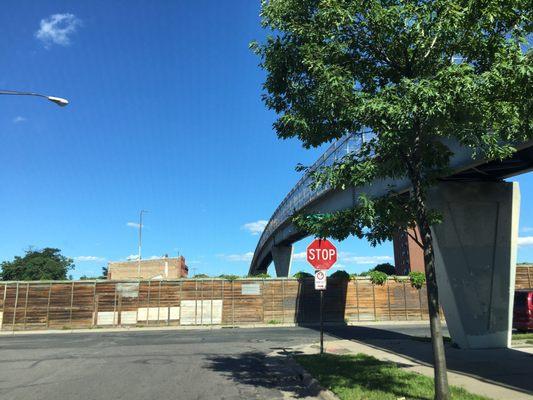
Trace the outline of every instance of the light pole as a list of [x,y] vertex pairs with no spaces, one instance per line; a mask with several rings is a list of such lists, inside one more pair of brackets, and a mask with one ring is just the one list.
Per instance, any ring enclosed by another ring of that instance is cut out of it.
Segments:
[[0,95],[9,95],[28,96],[41,97],[46,99],[62,107],[63,107],[69,104],[68,100],[63,98],[52,96],[45,95],[37,93],[6,90],[0,90]]
[[145,210],[141,210],[140,212],[139,225],[139,233],[138,254],[138,278],[140,281],[141,277],[141,268],[142,248],[142,235],[143,217],[143,213],[147,213],[149,211]]

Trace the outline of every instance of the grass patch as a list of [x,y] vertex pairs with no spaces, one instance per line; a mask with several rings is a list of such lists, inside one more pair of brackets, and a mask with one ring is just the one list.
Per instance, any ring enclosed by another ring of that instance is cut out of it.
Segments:
[[514,333],[516,334],[512,334],[512,340],[522,340],[533,339],[533,333]]
[[[339,355],[326,354],[322,355],[303,355],[295,356],[296,360],[324,386],[332,391],[342,400],[396,400],[401,397],[408,399],[426,400],[432,400],[434,395],[433,379],[425,376],[403,370],[393,363],[380,361],[374,357],[363,354],[351,355]],[[451,399],[462,400],[487,400],[488,398],[472,394],[461,388],[451,387]]]

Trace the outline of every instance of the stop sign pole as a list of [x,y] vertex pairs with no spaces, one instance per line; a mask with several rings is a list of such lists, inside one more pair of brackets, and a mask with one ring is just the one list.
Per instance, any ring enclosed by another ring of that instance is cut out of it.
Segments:
[[325,239],[315,239],[307,248],[307,260],[315,269],[315,289],[320,291],[320,354],[323,354],[323,296],[326,289],[326,271],[332,267],[337,260],[337,251],[334,245],[329,241]]

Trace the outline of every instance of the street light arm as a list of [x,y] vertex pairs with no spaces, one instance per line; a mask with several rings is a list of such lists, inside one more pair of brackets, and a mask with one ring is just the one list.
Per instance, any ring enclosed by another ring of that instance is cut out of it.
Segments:
[[63,98],[52,96],[45,95],[37,93],[29,92],[14,91],[8,90],[0,90],[0,95],[9,95],[32,96],[45,98],[50,101],[62,107],[63,107],[69,104],[68,100]]

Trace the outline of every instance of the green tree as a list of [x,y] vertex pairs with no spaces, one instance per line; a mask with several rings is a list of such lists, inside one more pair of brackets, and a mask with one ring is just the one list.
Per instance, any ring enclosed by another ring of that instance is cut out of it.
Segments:
[[73,260],[62,255],[60,249],[50,248],[45,248],[41,250],[28,249],[23,257],[17,256],[11,261],[5,261],[1,263],[2,273],[2,278],[4,281],[19,280],[66,280],[68,271],[74,269]]
[[351,235],[368,239],[373,246],[392,238],[395,232],[418,225],[422,237],[435,370],[436,399],[449,399],[434,263],[434,253],[430,226],[442,220],[438,211],[427,207],[427,189],[446,173],[452,153],[446,143],[454,141],[472,149],[475,156],[482,155],[495,159],[510,156],[515,150],[515,144],[532,137],[532,53],[526,39],[531,32],[531,4],[523,0],[364,0],[264,0],[261,9],[262,25],[272,32],[263,44],[252,43],[252,48],[261,58],[261,65],[266,72],[264,102],[280,116],[273,125],[280,138],[298,137],[307,149],[334,140],[348,133],[369,132],[371,136],[360,149],[329,166],[313,172],[315,187],[329,185],[334,188],[363,187],[377,179],[408,179],[413,187],[408,196],[400,195],[392,186],[388,195],[378,198],[361,196],[357,207],[336,213],[296,216],[294,220],[298,227],[318,237],[331,237],[342,240]]
[[350,278],[350,276],[346,271],[342,270],[338,270],[336,271],[330,275],[330,278],[342,280],[349,280]]
[[302,279],[309,278],[313,277],[313,275],[307,272],[303,271],[299,271],[292,276],[297,279]]
[[382,263],[377,265],[372,269],[375,271],[379,271],[384,273],[390,276],[391,275],[395,275],[396,273],[396,271],[395,266],[389,263]]

